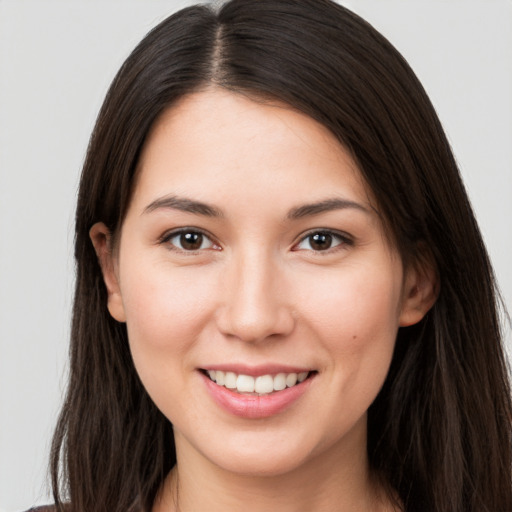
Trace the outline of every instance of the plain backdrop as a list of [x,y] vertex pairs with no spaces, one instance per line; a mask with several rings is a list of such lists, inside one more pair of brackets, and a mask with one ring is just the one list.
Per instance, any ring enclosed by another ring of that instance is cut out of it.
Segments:
[[[176,9],[193,2],[164,0],[98,1],[0,0],[0,511],[10,512],[48,501],[45,479],[49,443],[65,382],[70,303],[73,286],[72,234],[74,202],[81,165],[94,120],[110,81],[128,53],[150,28]],[[508,308],[512,308],[512,2],[508,0],[351,0],[343,2],[371,22],[391,40],[410,62],[432,98],[452,144],[493,261]]]

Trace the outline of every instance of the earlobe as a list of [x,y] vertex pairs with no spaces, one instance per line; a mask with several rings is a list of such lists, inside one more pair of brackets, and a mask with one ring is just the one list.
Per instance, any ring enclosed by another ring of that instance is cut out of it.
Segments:
[[413,325],[421,321],[434,304],[438,296],[439,291],[438,278],[433,265],[426,263],[420,267],[412,267],[407,271],[404,284],[402,306],[399,321],[399,325],[402,327]]
[[104,223],[99,222],[93,225],[90,230],[89,234],[97,256],[102,272],[103,278],[108,294],[108,300],[107,304],[109,312],[114,319],[120,322],[125,322],[126,320],[119,283],[116,265],[116,261],[111,246],[111,234]]

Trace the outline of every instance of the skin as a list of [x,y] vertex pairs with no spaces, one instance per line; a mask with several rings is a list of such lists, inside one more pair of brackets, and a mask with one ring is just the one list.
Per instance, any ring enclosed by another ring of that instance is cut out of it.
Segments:
[[[240,95],[214,88],[184,97],[156,121],[141,155],[133,198],[115,245],[106,227],[99,222],[90,231],[101,264],[109,296],[109,311],[116,320],[126,323],[135,366],[150,396],[174,426],[178,463],[161,488],[154,511],[244,510],[317,511],[395,510],[369,470],[366,452],[367,410],[380,389],[388,371],[398,327],[418,322],[434,302],[434,278],[429,270],[403,269],[399,254],[387,239],[373,199],[350,155],[324,126],[284,105],[257,102]],[[287,409],[267,418],[249,419],[233,415],[218,406],[207,391],[200,369],[232,362],[249,365],[286,364],[316,371],[305,393]],[[162,200],[172,196],[208,204],[220,215],[214,216],[162,205]],[[357,205],[289,217],[296,208],[330,199],[349,201]],[[205,233],[202,245],[194,250],[180,247],[180,236],[172,233],[179,228]],[[311,233],[333,231],[331,247],[312,244]]]

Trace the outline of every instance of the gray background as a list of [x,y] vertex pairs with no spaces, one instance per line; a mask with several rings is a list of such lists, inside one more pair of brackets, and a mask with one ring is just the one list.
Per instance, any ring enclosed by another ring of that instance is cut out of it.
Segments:
[[[44,482],[49,443],[65,381],[70,302],[73,286],[72,236],[73,210],[80,168],[94,120],[110,81],[128,53],[150,28],[175,9],[194,2],[164,0],[98,1],[0,0],[0,511],[10,512],[48,501]],[[491,254],[508,309],[512,309],[512,97],[512,2],[508,0],[354,0],[344,2],[383,32],[408,59],[431,96],[450,139]]]

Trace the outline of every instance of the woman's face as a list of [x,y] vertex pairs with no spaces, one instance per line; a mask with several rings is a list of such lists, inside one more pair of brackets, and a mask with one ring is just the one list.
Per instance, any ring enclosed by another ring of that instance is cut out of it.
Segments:
[[226,91],[213,89],[187,96],[160,117],[149,136],[140,159],[135,191],[112,258],[106,251],[107,230],[98,224],[90,231],[102,264],[109,293],[109,310],[116,319],[126,323],[134,364],[149,394],[174,427],[179,462],[182,456],[244,474],[280,474],[309,463],[314,465],[328,456],[360,456],[366,449],[366,412],[384,382],[391,359],[398,327],[418,321],[422,314],[414,307],[415,275],[405,275],[398,253],[389,243],[356,164],[326,128],[304,115],[281,105],[262,104]]

